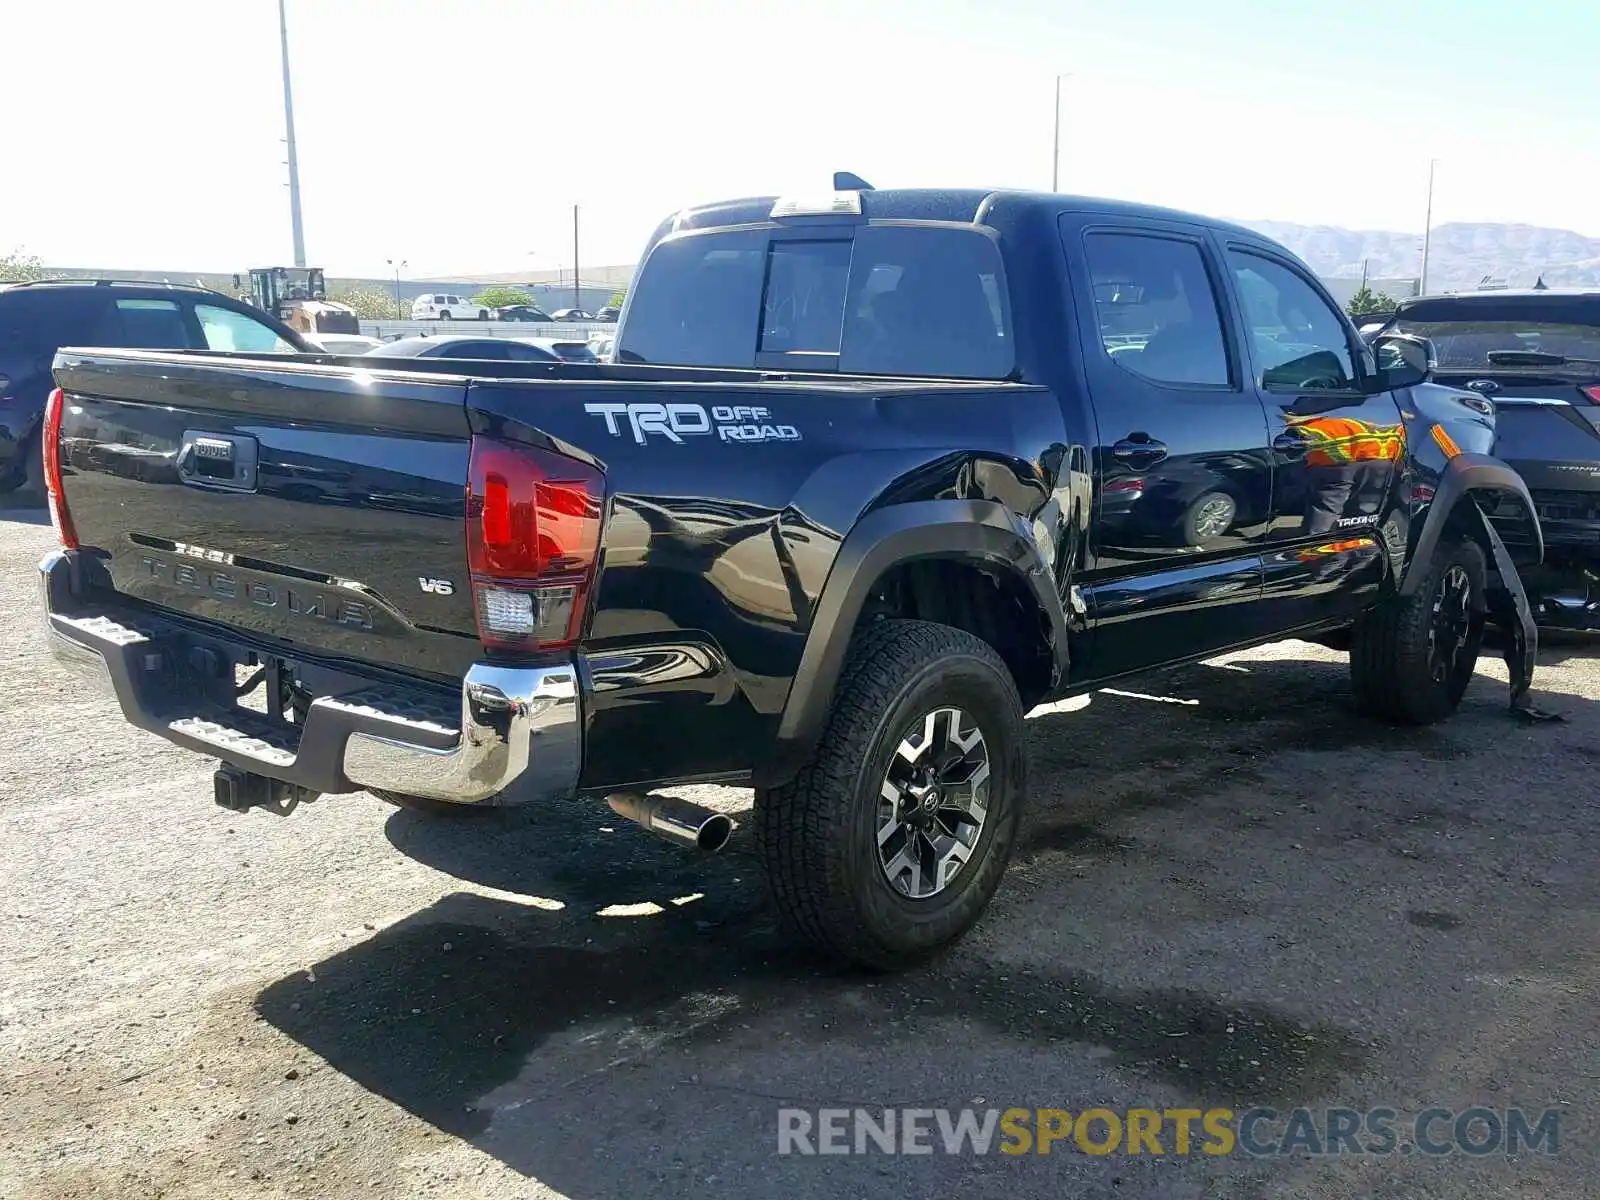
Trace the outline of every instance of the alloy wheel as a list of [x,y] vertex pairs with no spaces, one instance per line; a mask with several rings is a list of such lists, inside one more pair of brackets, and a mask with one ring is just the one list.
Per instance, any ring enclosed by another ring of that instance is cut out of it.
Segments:
[[1437,683],[1444,683],[1454,675],[1469,643],[1472,617],[1470,576],[1463,566],[1454,563],[1443,575],[1434,590],[1428,631],[1427,658],[1430,677]]
[[988,746],[977,721],[960,709],[942,706],[916,719],[899,743],[883,781],[877,808],[877,854],[886,879],[899,894],[914,900],[928,899],[942,892],[968,863],[980,840],[987,818],[990,765]]

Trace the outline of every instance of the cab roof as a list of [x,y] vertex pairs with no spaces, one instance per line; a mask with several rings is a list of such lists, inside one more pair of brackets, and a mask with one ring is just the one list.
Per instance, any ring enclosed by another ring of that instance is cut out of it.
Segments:
[[[976,223],[980,215],[1002,203],[1010,210],[1033,208],[1051,213],[1070,211],[1198,224],[1256,240],[1265,240],[1263,235],[1246,227],[1189,212],[1107,198],[1017,190],[971,189],[895,189],[858,191],[864,217],[870,220],[909,220]],[[664,222],[658,236],[677,230],[709,228],[767,222],[780,195],[742,198],[686,208]]]

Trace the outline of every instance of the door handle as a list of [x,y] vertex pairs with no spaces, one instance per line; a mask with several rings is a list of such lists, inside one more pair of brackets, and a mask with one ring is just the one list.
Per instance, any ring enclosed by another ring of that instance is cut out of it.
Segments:
[[1138,466],[1150,466],[1163,460],[1168,454],[1168,448],[1165,443],[1147,438],[1133,438],[1129,437],[1118,441],[1110,448],[1114,457]]
[[1280,433],[1272,442],[1273,449],[1288,457],[1299,457],[1305,455],[1310,448],[1310,442],[1302,432],[1295,430]]

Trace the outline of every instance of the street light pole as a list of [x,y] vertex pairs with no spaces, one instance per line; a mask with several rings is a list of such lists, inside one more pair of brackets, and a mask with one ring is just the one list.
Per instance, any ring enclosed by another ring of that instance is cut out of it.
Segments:
[[396,320],[404,319],[400,290],[401,282],[401,270],[408,266],[408,262],[403,260],[397,263],[394,259],[386,259],[386,263],[394,268],[394,295],[396,311]]
[[306,266],[293,112],[289,51],[286,17],[286,0],[278,0],[282,65],[283,96],[284,100],[287,160],[293,245],[294,264],[298,269]]
[[574,268],[573,291],[573,307],[582,312],[579,266],[579,206],[575,204],[573,208],[573,246]]
[[1425,226],[1419,284],[1419,295],[1427,295],[1429,259],[1431,245],[1431,213],[1433,197],[1435,170],[1438,159],[1429,160],[1429,174],[1425,218]]

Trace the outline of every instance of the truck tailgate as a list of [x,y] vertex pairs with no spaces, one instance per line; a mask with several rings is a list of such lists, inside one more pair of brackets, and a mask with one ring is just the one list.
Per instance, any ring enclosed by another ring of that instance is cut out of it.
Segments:
[[406,672],[457,679],[478,652],[464,541],[464,495],[469,449],[465,378],[315,368],[316,364],[121,352],[64,350],[57,359],[56,378],[64,393],[61,438],[63,492],[80,544],[98,564],[90,583],[171,612],[225,624],[286,652],[381,664]]

